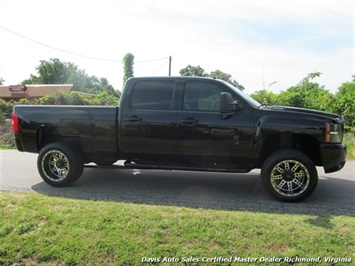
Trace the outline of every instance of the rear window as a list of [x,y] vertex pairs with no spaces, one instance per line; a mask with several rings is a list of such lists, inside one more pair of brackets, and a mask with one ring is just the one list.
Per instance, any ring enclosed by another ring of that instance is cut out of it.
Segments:
[[131,96],[131,105],[133,109],[148,110],[172,110],[173,104],[173,93],[174,85],[173,81],[163,81],[145,81],[137,82],[133,89]]

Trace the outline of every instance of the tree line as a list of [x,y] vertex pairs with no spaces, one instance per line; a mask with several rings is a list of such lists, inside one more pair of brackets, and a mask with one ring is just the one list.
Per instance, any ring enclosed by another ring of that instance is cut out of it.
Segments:
[[288,106],[312,109],[344,115],[346,128],[348,131],[355,126],[355,75],[353,75],[352,80],[343,83],[334,94],[318,83],[314,81],[315,78],[320,76],[321,72],[314,72],[309,74],[297,84],[279,93],[275,93],[264,89],[251,94],[252,97],[261,103],[268,105],[277,105]]

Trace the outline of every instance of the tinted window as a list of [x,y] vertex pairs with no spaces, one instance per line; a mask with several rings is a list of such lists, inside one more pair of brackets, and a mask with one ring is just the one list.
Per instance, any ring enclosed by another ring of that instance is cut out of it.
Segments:
[[183,105],[183,110],[190,110],[213,111],[219,111],[220,107],[220,94],[222,91],[222,89],[215,85],[207,82],[189,82],[185,85]]
[[134,109],[153,110],[171,110],[173,103],[173,81],[146,81],[142,82],[138,82],[133,89],[131,97],[131,105]]

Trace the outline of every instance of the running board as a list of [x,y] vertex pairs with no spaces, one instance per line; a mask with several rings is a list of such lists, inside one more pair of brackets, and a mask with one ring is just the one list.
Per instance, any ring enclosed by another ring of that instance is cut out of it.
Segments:
[[188,167],[180,166],[176,166],[158,165],[140,164],[134,163],[130,161],[125,161],[124,166],[128,168],[141,169],[165,170],[172,170],[193,171],[199,171],[220,172],[225,172],[242,173],[246,173],[250,172],[250,169],[229,169],[209,168]]

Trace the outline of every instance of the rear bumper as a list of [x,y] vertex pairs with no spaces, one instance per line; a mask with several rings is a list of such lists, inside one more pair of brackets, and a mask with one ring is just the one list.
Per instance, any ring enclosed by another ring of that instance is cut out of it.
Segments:
[[322,159],[322,163],[324,168],[325,173],[329,173],[338,171],[342,169],[345,164],[346,160],[346,148],[345,144],[340,143],[340,144],[327,143],[325,144],[321,144],[320,147]]
[[15,135],[15,140],[16,146],[18,151],[23,152],[38,153],[38,150],[36,144],[36,137],[30,138],[25,138],[21,135],[17,133]]
[[25,150],[23,150],[21,142],[19,138],[15,136],[15,140],[16,146],[18,151],[22,152]]

